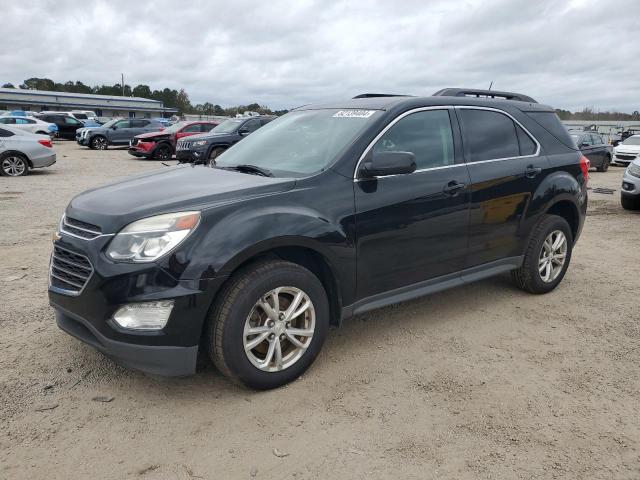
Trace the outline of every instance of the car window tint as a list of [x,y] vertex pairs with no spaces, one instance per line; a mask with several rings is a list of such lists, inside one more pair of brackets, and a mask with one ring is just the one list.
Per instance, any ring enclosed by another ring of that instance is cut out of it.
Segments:
[[262,126],[259,120],[251,120],[247,122],[241,127],[241,129],[250,133],[255,131]]
[[113,125],[119,129],[126,128],[130,128],[130,121],[128,120],[121,120]]
[[590,135],[583,135],[581,138],[580,142],[581,144],[585,144],[589,146],[591,146],[593,143]]
[[202,131],[201,129],[201,125],[199,124],[193,124],[185,127],[182,131],[182,132],[189,133],[198,133]]
[[203,132],[208,132],[217,125],[213,124],[208,124],[204,123],[206,124],[200,124],[200,131]]
[[485,110],[467,109],[461,109],[460,116],[464,139],[464,146],[468,153],[468,159],[472,162],[494,159],[516,157],[520,155],[519,145],[514,122],[507,116],[498,112]]
[[142,128],[147,127],[150,123],[150,121],[149,120],[145,120],[141,119],[143,120],[132,120],[131,122],[131,126],[134,128]]
[[599,145],[603,143],[601,138],[600,136],[596,134],[593,134],[591,135],[593,140],[593,145]]
[[376,143],[373,148],[374,153],[379,152],[400,151],[414,153],[417,169],[433,168],[454,164],[454,158],[453,137],[448,110],[430,110],[411,114],[401,119],[388,130]]
[[520,148],[520,155],[532,155],[536,153],[537,147],[536,143],[534,141],[520,126],[516,124],[516,130],[519,144]]
[[76,124],[81,123],[76,120],[70,117],[64,117],[64,121],[66,124],[73,125],[78,125]]
[[5,129],[0,128],[0,137],[10,137],[14,135],[14,133],[9,131]]
[[14,124],[16,123],[16,119],[14,118],[5,118],[3,122],[5,124]]

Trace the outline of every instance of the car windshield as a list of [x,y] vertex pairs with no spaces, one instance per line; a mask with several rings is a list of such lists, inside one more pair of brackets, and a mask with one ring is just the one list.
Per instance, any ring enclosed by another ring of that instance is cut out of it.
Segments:
[[[164,128],[163,133],[173,133],[177,132],[186,125],[187,125],[188,122],[178,122],[173,124],[168,127]],[[161,127],[161,125],[158,126]]]
[[298,177],[307,176],[325,169],[334,161],[338,154],[346,148],[375,116],[377,112],[373,110],[349,110],[323,109],[295,111],[271,122],[255,132],[216,159],[216,167],[232,167],[240,165],[251,165],[268,170],[275,176],[291,176]]
[[102,127],[106,128],[110,128],[112,126],[120,120],[122,119],[117,118],[119,119],[113,119],[109,121],[102,125]]
[[628,145],[640,145],[640,136],[633,136],[628,138],[621,144]]
[[235,132],[239,127],[246,119],[229,119],[220,124],[211,130],[210,133],[214,133],[216,134],[220,133],[222,134]]

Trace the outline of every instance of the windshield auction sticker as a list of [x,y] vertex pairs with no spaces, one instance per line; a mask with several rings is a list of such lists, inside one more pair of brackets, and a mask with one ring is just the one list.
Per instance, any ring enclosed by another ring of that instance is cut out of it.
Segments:
[[375,112],[375,110],[342,110],[335,113],[332,117],[339,118],[368,118],[372,116]]

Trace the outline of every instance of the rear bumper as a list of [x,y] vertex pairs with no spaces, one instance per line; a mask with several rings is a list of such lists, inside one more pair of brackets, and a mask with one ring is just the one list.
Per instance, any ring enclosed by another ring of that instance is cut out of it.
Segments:
[[33,168],[38,168],[47,167],[52,165],[56,163],[56,153],[52,153],[41,157],[31,158],[30,159]]
[[194,374],[198,350],[198,346],[183,347],[177,346],[151,346],[126,343],[112,340],[103,335],[87,321],[69,312],[56,308],[55,313],[57,326],[70,335],[92,346],[101,352],[127,367],[139,370],[148,373],[169,376],[181,376]]

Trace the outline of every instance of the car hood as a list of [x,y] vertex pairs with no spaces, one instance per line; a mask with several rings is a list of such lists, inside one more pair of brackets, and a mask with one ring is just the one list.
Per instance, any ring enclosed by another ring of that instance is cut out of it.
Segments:
[[627,145],[621,144],[616,147],[615,148],[615,152],[618,153],[640,153],[640,145]]
[[115,233],[132,221],[158,214],[190,210],[202,210],[219,204],[239,201],[245,198],[281,192],[293,188],[295,180],[288,178],[274,178],[212,168],[200,165],[187,164],[153,171],[83,192],[72,199],[65,213],[68,217],[101,226],[103,233]]
[[136,136],[135,138],[141,139],[156,138],[166,138],[170,136],[170,134],[159,131],[154,131],[156,132],[149,132],[137,135]]
[[204,133],[202,134],[193,135],[186,137],[184,137],[186,141],[191,141],[204,140],[211,141],[218,140],[222,140],[228,137],[234,137],[237,135],[233,133],[229,134],[230,133],[219,133],[215,134],[209,133]]

